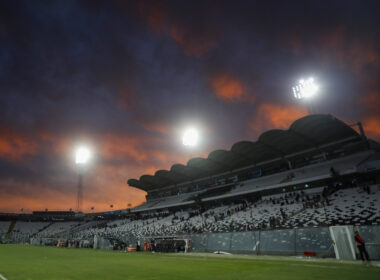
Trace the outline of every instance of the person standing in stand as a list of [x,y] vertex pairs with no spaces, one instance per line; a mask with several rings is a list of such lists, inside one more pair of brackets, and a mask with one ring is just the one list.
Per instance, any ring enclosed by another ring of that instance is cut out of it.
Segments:
[[[362,261],[366,261],[364,260],[370,261],[370,259],[365,247],[365,243],[364,239],[360,236],[358,231],[355,231],[354,236],[356,245],[359,251]],[[364,255],[365,256],[365,260],[364,257]]]

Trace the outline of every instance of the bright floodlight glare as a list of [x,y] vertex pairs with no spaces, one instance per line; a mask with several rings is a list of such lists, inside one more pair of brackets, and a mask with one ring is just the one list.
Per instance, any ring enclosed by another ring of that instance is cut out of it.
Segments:
[[193,146],[197,145],[199,137],[199,134],[197,130],[193,128],[188,128],[183,135],[182,141],[184,146]]
[[76,150],[75,159],[76,164],[85,164],[89,161],[91,154],[89,149],[85,147],[80,147]]
[[298,99],[310,98],[314,96],[318,90],[318,86],[314,83],[314,79],[312,78],[310,78],[306,80],[300,80],[298,85],[295,86],[291,89],[293,89],[293,93],[295,98]]

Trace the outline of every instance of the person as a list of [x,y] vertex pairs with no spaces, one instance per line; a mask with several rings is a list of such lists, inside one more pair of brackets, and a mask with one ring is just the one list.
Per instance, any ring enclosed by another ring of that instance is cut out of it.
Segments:
[[140,242],[138,239],[136,247],[136,251],[140,251]]
[[[360,236],[358,231],[355,231],[354,236],[356,245],[359,251],[362,261],[366,261],[364,260],[370,261],[369,256],[367,252],[365,247],[365,243],[364,239]],[[364,257],[364,255],[365,256],[365,260]]]
[[152,238],[150,244],[152,245],[150,247],[152,252],[155,252],[156,248],[155,240],[153,239]]

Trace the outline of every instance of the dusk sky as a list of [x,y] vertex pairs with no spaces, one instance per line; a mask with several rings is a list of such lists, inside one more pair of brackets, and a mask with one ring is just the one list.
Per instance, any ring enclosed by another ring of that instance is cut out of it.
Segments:
[[[92,206],[97,211],[110,210],[110,203],[117,209],[126,208],[128,204],[137,205],[145,201],[145,192],[128,186],[125,181],[168,168],[175,163],[185,164],[191,156],[205,156],[214,149],[230,149],[235,142],[243,140],[255,141],[263,131],[274,128],[287,129],[293,121],[308,114],[306,107],[293,98],[291,88],[299,79],[313,76],[320,87],[318,96],[312,100],[315,112],[331,114],[348,123],[361,121],[368,137],[380,141],[380,1],[191,1],[22,1],[0,0],[0,212],[30,212],[34,210],[67,210],[76,206],[77,173],[73,153],[75,146],[82,143],[92,146],[94,157],[84,177],[84,211],[89,213]],[[197,126],[201,132],[201,144],[192,150],[182,147],[181,134],[187,125]]]

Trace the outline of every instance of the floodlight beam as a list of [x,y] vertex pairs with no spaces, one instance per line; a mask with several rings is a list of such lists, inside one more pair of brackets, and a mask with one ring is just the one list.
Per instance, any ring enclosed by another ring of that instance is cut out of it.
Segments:
[[78,164],[84,164],[88,163],[88,162],[90,158],[90,152],[88,148],[84,147],[80,147],[76,150],[75,159],[75,163]]
[[198,143],[199,138],[199,134],[197,130],[193,128],[188,128],[184,133],[182,138],[182,142],[184,146],[188,146],[193,147],[197,145]]

